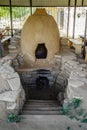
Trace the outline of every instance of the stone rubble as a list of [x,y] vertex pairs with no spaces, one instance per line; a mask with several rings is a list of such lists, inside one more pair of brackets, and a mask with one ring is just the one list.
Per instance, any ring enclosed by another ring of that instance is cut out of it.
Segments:
[[9,52],[11,55],[15,55],[19,53],[19,49],[21,36],[21,31],[16,31],[15,35],[10,39],[10,45],[8,46],[9,50]]
[[67,45],[63,45],[61,51],[62,60],[61,73],[64,74],[65,78],[69,79],[68,80],[68,84],[66,88],[66,92],[65,95],[66,95],[65,99],[71,99],[75,97],[80,98],[84,99],[83,100],[82,105],[81,107],[87,111],[87,63],[82,64],[84,63],[79,63],[79,59],[77,59],[77,55],[73,52],[72,51]]
[[[58,97],[61,103],[61,99],[62,101],[64,96],[65,99],[71,99],[75,97],[81,98],[83,99],[82,108],[86,110],[87,111],[87,90],[87,64],[81,64],[77,58],[77,55],[65,44],[63,44],[61,48],[61,53],[56,55],[55,56],[56,64],[57,64],[61,67],[60,72],[60,74],[58,69],[58,74],[56,80],[56,84],[55,84],[58,89],[64,88],[65,95],[61,95],[63,94],[61,93],[59,93]],[[21,110],[23,104],[25,99],[25,94],[23,89],[21,85],[19,76],[11,66],[11,64],[12,60],[16,60],[11,56],[6,56],[0,60],[0,113],[2,113],[0,118],[5,118],[7,114],[12,112],[17,113]],[[11,50],[17,49],[17,44],[19,44],[20,40],[20,32],[19,35],[15,35],[11,42],[11,45],[9,46]],[[18,59],[15,59],[18,61],[15,61],[17,66],[22,63],[23,59],[23,55],[19,53]],[[64,43],[64,39],[60,41]],[[19,42],[12,42],[18,40],[19,40]],[[16,53],[15,53],[16,55],[18,54]],[[60,92],[62,92],[61,90]]]
[[12,67],[11,65],[12,59],[12,57],[11,56],[7,56],[1,59],[0,60],[0,118],[2,119],[6,119],[7,115],[10,113],[16,113],[16,114],[21,110],[24,103],[25,97],[25,93],[22,87],[18,73],[16,72],[15,71]]

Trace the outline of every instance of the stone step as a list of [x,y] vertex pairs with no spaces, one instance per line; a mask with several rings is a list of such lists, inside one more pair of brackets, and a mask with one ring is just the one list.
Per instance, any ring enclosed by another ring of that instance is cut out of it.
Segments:
[[27,100],[27,104],[28,102],[31,103],[57,103],[57,101],[55,100]]
[[55,100],[27,100],[24,106],[22,113],[22,115],[58,115],[59,113],[59,109],[58,102]]
[[41,107],[39,106],[43,107],[47,107],[50,106],[48,107],[53,106],[58,106],[58,103],[56,102],[26,102],[24,106],[25,107],[29,106],[32,107]]
[[59,111],[58,106],[41,106],[37,107],[39,106],[32,107],[34,106],[30,107],[32,106],[26,106],[28,107],[24,107],[24,111],[29,111],[27,110],[32,111],[58,111],[58,109]]
[[26,104],[25,103],[24,108],[32,108],[35,107],[33,108],[45,107],[58,107],[58,104],[53,103],[55,104],[48,104],[44,103],[46,104]]
[[50,110],[42,111],[35,111],[31,110],[33,111],[24,111],[23,110],[22,115],[59,115],[61,113],[58,111],[48,111]]

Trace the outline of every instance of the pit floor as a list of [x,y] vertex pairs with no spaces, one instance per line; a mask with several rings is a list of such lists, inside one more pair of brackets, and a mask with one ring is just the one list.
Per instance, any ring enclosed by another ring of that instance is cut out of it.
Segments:
[[0,130],[21,130],[19,129],[24,130],[87,130],[87,123],[81,123],[74,120],[72,120],[65,116],[57,115],[49,115],[51,116],[43,115],[44,116],[40,115],[25,115],[27,116],[22,116],[21,122],[19,123],[9,123],[6,121],[0,120]]

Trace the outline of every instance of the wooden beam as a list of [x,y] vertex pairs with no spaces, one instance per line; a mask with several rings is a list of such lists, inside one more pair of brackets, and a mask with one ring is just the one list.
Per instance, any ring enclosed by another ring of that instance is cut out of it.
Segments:
[[11,30],[11,36],[13,36],[13,24],[12,11],[12,2],[13,1],[9,0],[10,10],[10,18]]
[[73,40],[75,36],[75,28],[76,16],[76,10],[77,0],[75,0],[74,7],[74,13],[73,26]]
[[68,0],[68,13],[67,26],[67,38],[69,34],[69,27],[70,15],[70,4],[71,0]]

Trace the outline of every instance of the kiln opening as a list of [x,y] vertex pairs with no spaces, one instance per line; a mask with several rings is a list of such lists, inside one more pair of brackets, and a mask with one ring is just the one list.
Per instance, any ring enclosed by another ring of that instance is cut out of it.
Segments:
[[45,43],[40,43],[39,45],[38,43],[36,50],[35,49],[35,54],[36,58],[41,59],[43,59],[47,57],[47,49],[45,45]]
[[39,76],[36,80],[36,84],[38,89],[50,88],[49,87],[49,79],[48,78],[43,76]]

